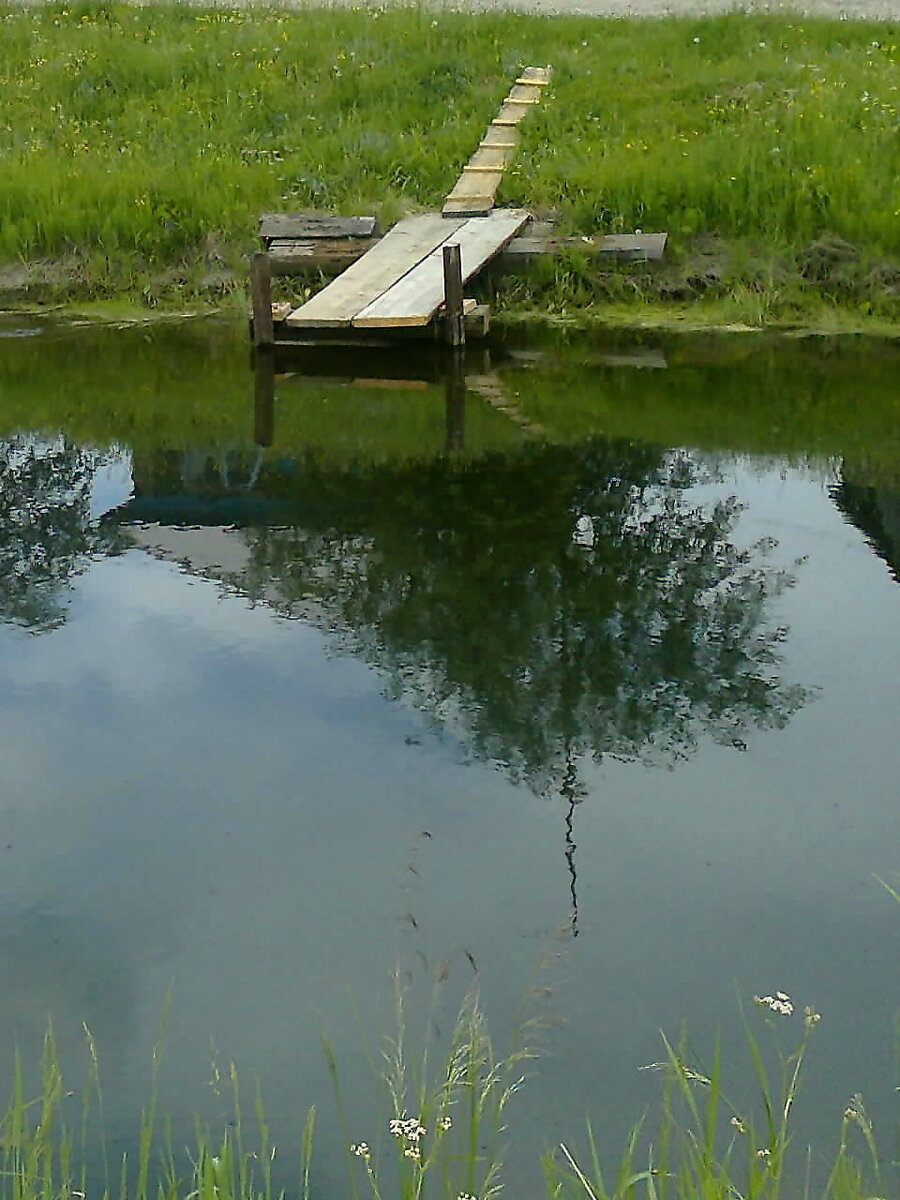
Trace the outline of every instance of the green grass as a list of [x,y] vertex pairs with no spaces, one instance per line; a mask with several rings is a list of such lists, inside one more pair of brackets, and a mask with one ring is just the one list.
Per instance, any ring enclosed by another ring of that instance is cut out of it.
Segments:
[[[900,28],[895,24],[733,14],[698,19],[612,20],[425,9],[208,9],[171,5],[137,7],[93,2],[0,8],[0,262],[77,253],[79,266],[69,292],[136,290],[153,299],[161,263],[170,268],[161,290],[188,291],[223,263],[242,276],[240,255],[250,249],[259,211],[316,207],[344,213],[372,211],[389,220],[405,209],[436,206],[446,194],[520,65],[551,62],[556,74],[546,101],[523,126],[523,148],[501,187],[500,202],[558,209],[562,227],[575,233],[668,229],[674,258],[690,280],[698,236],[727,241],[728,263],[715,274],[737,310],[767,320],[784,292],[805,286],[866,313],[883,313],[895,299],[900,249],[900,140],[897,136]],[[596,298],[644,299],[653,289],[632,282],[634,272],[602,272],[568,262],[512,303],[583,307]],[[855,253],[821,258],[807,248],[823,238],[849,243]]]
[[[854,1097],[842,1117],[836,1151],[818,1180],[811,1178],[810,1152],[792,1143],[792,1119],[809,1043],[819,1019],[812,1007],[796,1013],[789,997],[778,993],[755,1001],[771,1029],[763,1036],[755,1014],[744,1014],[749,1071],[757,1092],[747,1111],[738,1109],[728,1096],[729,1074],[715,1044],[708,1064],[697,1063],[685,1038],[675,1045],[663,1036],[664,1058],[646,1068],[660,1071],[663,1082],[659,1116],[635,1125],[618,1160],[604,1162],[589,1119],[582,1152],[565,1142],[547,1148],[539,1164],[535,1147],[535,1197],[541,1189],[538,1167],[542,1165],[545,1200],[776,1200],[783,1194],[834,1200],[863,1200],[887,1193],[871,1123],[860,1097]],[[103,1140],[104,1109],[97,1054],[88,1032],[89,1070],[81,1092],[66,1091],[59,1069],[57,1047],[51,1032],[46,1039],[36,1094],[26,1095],[21,1064],[17,1058],[10,1103],[0,1122],[0,1199],[8,1200],[284,1200],[285,1195],[304,1200],[316,1195],[313,1146],[317,1109],[309,1108],[296,1147],[275,1147],[260,1097],[247,1120],[235,1067],[219,1080],[231,1094],[231,1111],[221,1130],[197,1121],[192,1146],[176,1152],[170,1126],[156,1099],[162,1042],[154,1049],[151,1093],[135,1134],[133,1160],[110,1161]],[[527,1061],[534,1056],[521,1036],[541,1023],[534,1017],[520,1028],[515,1048],[504,1057],[495,1052],[475,990],[463,1000],[446,1052],[438,1057],[429,1013],[423,1038],[415,1039],[407,1024],[404,976],[397,971],[396,1029],[369,1058],[382,1097],[371,1113],[370,1141],[350,1140],[337,1055],[327,1038],[322,1042],[333,1080],[348,1175],[345,1193],[357,1200],[420,1200],[429,1195],[455,1200],[489,1200],[503,1190],[507,1108],[526,1079]],[[275,1152],[294,1158],[287,1193],[274,1177]],[[448,963],[434,972],[432,1003],[447,978]]]

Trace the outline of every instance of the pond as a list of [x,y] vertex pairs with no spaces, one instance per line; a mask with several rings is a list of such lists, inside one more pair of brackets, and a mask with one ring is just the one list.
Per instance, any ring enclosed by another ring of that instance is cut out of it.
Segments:
[[[319,1195],[346,1191],[345,1138],[384,1139],[368,1053],[393,1029],[392,972],[408,983],[412,1045],[447,1046],[456,1005],[474,985],[501,1054],[525,1023],[539,1051],[509,1109],[509,1182],[539,1190],[538,1152],[562,1140],[583,1150],[588,1115],[602,1150],[617,1156],[631,1126],[660,1096],[661,1029],[709,1059],[717,1036],[737,1096],[753,1092],[741,1014],[758,1024],[753,994],[788,992],[798,1009],[784,1036],[791,1042],[804,1004],[821,1012],[798,1105],[796,1135],[818,1163],[833,1152],[844,1107],[861,1091],[888,1156],[893,1147],[899,908],[883,886],[900,871],[898,694],[900,670],[900,349],[889,344],[730,336],[513,339],[470,355],[464,392],[406,353],[374,364],[323,354],[252,376],[244,329],[213,322],[117,330],[17,319],[0,328],[0,794],[0,890],[0,1070],[9,1079],[15,1043],[32,1064],[51,1018],[70,1088],[85,1068],[84,1024],[98,1046],[110,1152],[132,1147],[165,1009],[159,1088],[179,1147],[189,1138],[195,1111],[215,1126],[230,1108],[219,1082],[236,1063],[251,1110],[257,1081],[288,1176],[308,1105],[320,1110],[312,1180]],[[347,1124],[337,1120],[323,1036],[336,1053]]]

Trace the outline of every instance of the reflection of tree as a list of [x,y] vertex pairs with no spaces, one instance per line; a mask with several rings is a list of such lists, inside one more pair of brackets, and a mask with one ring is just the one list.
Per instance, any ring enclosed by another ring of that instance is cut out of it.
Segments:
[[651,447],[598,439],[575,448],[541,447],[459,468],[446,461],[401,471],[305,478],[304,528],[248,530],[252,558],[241,584],[251,594],[273,600],[273,584],[286,609],[324,616],[354,651],[389,673],[392,693],[413,699],[435,722],[461,734],[473,755],[495,760],[539,791],[559,790],[574,758],[586,754],[669,763],[690,754],[700,733],[737,746],[745,729],[782,726],[805,699],[801,688],[782,685],[777,672],[782,631],[767,624],[767,602],[791,580],[766,562],[763,544],[741,551],[729,539],[738,507],[734,500],[693,507],[685,492],[695,473],[689,462]]
[[114,547],[109,536],[90,523],[90,489],[99,458],[96,452],[73,447],[61,439],[51,440],[28,436],[17,436],[0,441],[0,618],[39,632],[56,628],[65,621],[64,594],[72,577],[81,570],[90,554],[108,552]]

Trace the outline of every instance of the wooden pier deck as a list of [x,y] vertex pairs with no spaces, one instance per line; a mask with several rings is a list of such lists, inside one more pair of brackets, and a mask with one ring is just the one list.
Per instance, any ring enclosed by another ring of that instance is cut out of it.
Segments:
[[291,329],[341,328],[378,329],[428,326],[444,300],[443,246],[452,242],[460,246],[463,284],[497,254],[530,219],[527,210],[496,210],[484,218],[449,218],[433,212],[406,218],[393,227],[382,240],[320,292],[288,315],[284,323]]

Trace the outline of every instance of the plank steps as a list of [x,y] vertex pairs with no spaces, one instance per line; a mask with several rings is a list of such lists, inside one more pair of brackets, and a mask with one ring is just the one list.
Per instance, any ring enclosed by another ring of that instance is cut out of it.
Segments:
[[[526,67],[518,76],[468,164],[464,167],[453,189],[446,198],[442,211],[445,217],[487,215],[494,207],[496,193],[502,178],[503,171],[510,161],[518,142],[516,127],[531,108],[541,101],[543,89],[549,85],[551,74],[550,67]],[[480,180],[472,181],[475,175],[481,176]],[[485,157],[491,152],[490,161]]]

